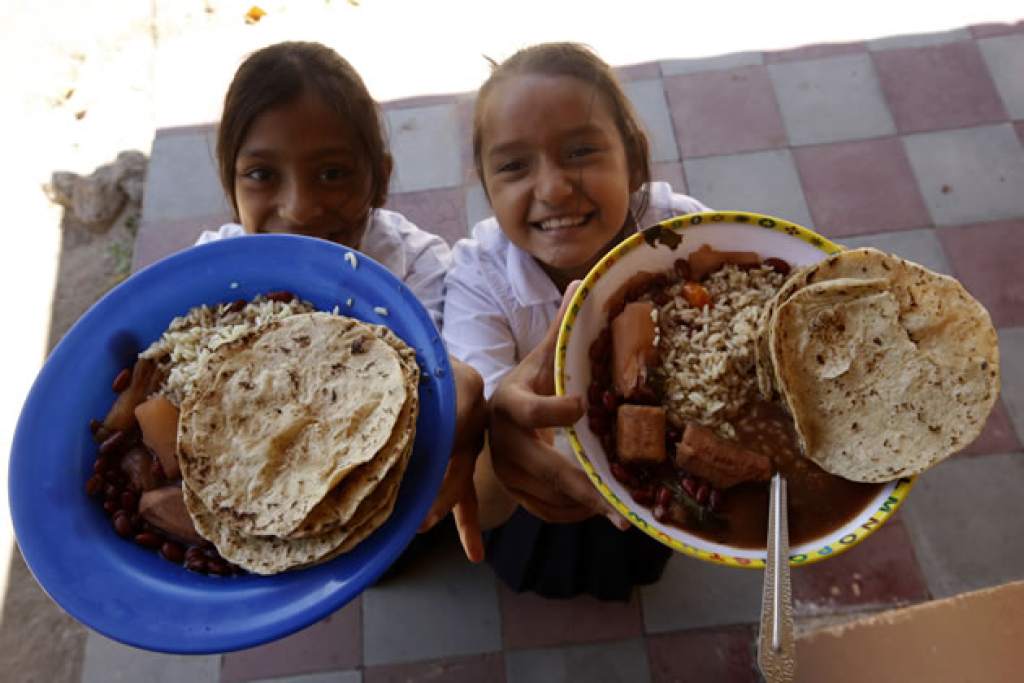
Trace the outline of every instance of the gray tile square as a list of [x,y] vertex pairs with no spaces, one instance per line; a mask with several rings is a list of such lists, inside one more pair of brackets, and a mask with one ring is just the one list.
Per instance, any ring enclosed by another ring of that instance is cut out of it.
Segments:
[[759,620],[763,576],[760,571],[720,566],[677,554],[670,561],[661,579],[657,583],[641,588],[641,595],[646,631],[652,633],[735,624],[753,623]]
[[1019,439],[1024,443],[1024,327],[998,329],[1000,349],[1001,369],[1001,391],[1003,400]]
[[784,122],[791,145],[801,145],[871,138],[895,134],[896,128],[884,98],[874,67],[868,54],[855,54],[801,62],[772,64],[767,67],[774,86]]
[[669,76],[702,72],[732,69],[738,67],[761,65],[765,62],[762,53],[753,51],[733,53],[703,58],[661,61],[661,72],[663,76]]
[[86,639],[84,660],[80,683],[136,683],[142,681],[149,683],[178,683],[183,680],[192,683],[217,683],[219,679],[221,657],[216,655],[172,655],[149,652],[124,645],[91,631]]
[[248,683],[362,683],[363,679],[362,673],[357,670],[351,670],[347,671],[335,671],[304,675],[261,679],[249,681]]
[[560,648],[510,651],[505,654],[507,683],[573,683],[585,681],[589,683],[644,683],[651,680],[646,650],[642,639],[634,639],[626,641]]
[[482,187],[479,183],[474,183],[465,190],[465,202],[467,222],[468,229],[471,231],[473,227],[476,223],[493,215],[493,212]]
[[466,560],[456,539],[447,538],[421,557],[403,573],[363,593],[364,665],[368,666],[498,651],[502,646],[498,597],[493,570],[488,565],[473,565]]
[[771,150],[759,152],[684,160],[684,167],[690,195],[716,210],[746,210],[776,216],[813,228],[812,222],[791,152],[787,150]]
[[1011,119],[1024,119],[1024,33],[978,40],[977,43],[986,62],[997,88]]
[[153,143],[146,179],[143,200],[143,222],[172,221],[231,213],[220,183],[214,154],[215,144],[215,131],[204,127],[165,132],[158,131]]
[[911,535],[921,567],[932,595],[941,598],[976,589],[1024,578],[1024,518],[1021,514],[1021,484],[1024,480],[1024,454],[1011,454],[980,456],[969,459],[955,458],[944,462],[921,476],[903,507],[904,521]]
[[936,234],[934,229],[921,229],[845,238],[839,241],[849,248],[873,247],[899,256],[941,273],[952,275],[952,270],[944,250]]
[[912,48],[941,45],[957,42],[972,40],[972,36],[968,28],[960,28],[954,30],[930,33],[902,35],[886,37],[868,41],[868,49],[872,51],[905,48]]
[[391,151],[395,161],[395,169],[391,179],[390,192],[406,192],[461,185],[463,177],[461,148],[456,103],[386,111],[386,117]]
[[915,134],[903,137],[903,141],[926,204],[936,225],[953,225],[1024,216],[1024,155],[1013,128],[1009,123],[964,129]]
[[679,159],[679,153],[667,104],[662,80],[660,79],[634,81],[625,83],[623,88],[635,108],[648,135],[652,162],[674,161]]

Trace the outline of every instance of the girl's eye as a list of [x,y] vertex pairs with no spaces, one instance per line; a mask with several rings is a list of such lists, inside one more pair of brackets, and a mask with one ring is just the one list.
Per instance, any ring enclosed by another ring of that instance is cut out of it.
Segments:
[[345,167],[331,167],[323,170],[320,175],[321,180],[328,182],[336,182],[346,180],[352,173],[350,169]]
[[526,165],[522,160],[513,160],[499,164],[497,168],[497,172],[507,174],[515,173],[525,169]]
[[599,150],[595,147],[590,145],[581,145],[573,147],[569,151],[569,157],[572,159],[578,159],[586,157],[595,153]]
[[261,183],[270,181],[274,175],[270,169],[259,167],[256,168],[250,169],[243,172],[243,177],[250,180]]

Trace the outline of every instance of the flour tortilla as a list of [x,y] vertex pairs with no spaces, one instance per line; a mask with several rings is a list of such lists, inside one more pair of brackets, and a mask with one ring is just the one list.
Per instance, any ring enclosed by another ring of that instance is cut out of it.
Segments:
[[390,471],[400,459],[414,439],[419,407],[417,388],[419,377],[419,368],[415,361],[415,352],[391,331],[379,326],[376,333],[399,353],[407,387],[407,399],[401,410],[389,440],[370,461],[356,468],[326,495],[312,510],[305,520],[287,537],[301,538],[319,535],[344,525],[350,525],[350,519],[362,501]]
[[183,484],[185,503],[199,533],[213,543],[222,557],[253,573],[269,575],[322,563],[350,550],[367,537],[390,517],[397,499],[397,495],[412,449],[411,442],[396,464],[360,504],[348,523],[316,536],[299,539],[246,535],[226,524],[206,507],[198,496]]
[[998,394],[999,362],[996,334],[987,311],[954,279],[870,248],[835,255],[802,275],[803,284],[775,309],[769,331],[769,353],[777,387],[792,414],[804,454],[828,472],[856,481],[881,482],[917,474],[968,445],[979,435]]
[[179,422],[179,459],[185,484],[206,510],[243,535],[286,536],[296,530],[320,501],[351,472],[371,459],[388,443],[410,388],[400,354],[365,323],[326,313],[310,313],[288,317],[236,342],[219,348],[204,366],[195,385],[204,389],[184,399]]

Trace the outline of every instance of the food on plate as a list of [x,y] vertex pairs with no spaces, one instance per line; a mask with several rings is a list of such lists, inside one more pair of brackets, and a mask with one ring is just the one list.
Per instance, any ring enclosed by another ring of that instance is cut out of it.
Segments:
[[759,336],[758,365],[762,392],[778,391],[791,412],[803,454],[831,473],[856,481],[877,482],[918,474],[965,447],[979,435],[997,397],[999,384],[998,340],[988,312],[954,279],[871,248],[841,252],[797,274],[778,294],[766,310]]
[[353,548],[389,518],[413,445],[418,409],[419,372],[414,351],[386,327],[365,323],[333,313],[319,312],[283,291],[252,300],[195,308],[173,321],[161,338],[142,353],[128,377],[122,372],[113,384],[122,390],[105,422],[92,425],[101,449],[94,474],[86,484],[87,493],[101,499],[117,532],[197,572],[229,575],[241,569],[268,575],[321,562]]
[[[754,341],[762,309],[783,284],[791,266],[780,259],[752,259],[749,252],[719,252],[706,246],[677,261],[670,272],[637,274],[608,300],[609,323],[590,346],[592,382],[588,391],[588,423],[608,454],[611,471],[637,503],[650,508],[657,521],[681,527],[706,539],[739,547],[764,547],[767,524],[768,479],[774,470],[785,473],[789,485],[791,543],[800,544],[832,530],[857,514],[878,492],[879,485],[856,483],[831,475],[800,456],[792,423],[780,401],[761,398],[754,369]],[[620,381],[619,363],[607,363],[607,356],[635,359],[627,382]],[[652,445],[651,437],[662,434],[661,448]],[[637,335],[650,321],[653,329]],[[628,315],[629,325],[618,322]]]

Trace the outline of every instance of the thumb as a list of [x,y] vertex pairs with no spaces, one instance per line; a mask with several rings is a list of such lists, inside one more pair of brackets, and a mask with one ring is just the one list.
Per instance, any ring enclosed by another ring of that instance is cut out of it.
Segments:
[[546,332],[543,341],[526,357],[536,369],[535,387],[539,394],[554,394],[554,361],[559,331],[565,314],[574,295],[581,282],[577,280],[570,283],[564,294],[559,309]]

